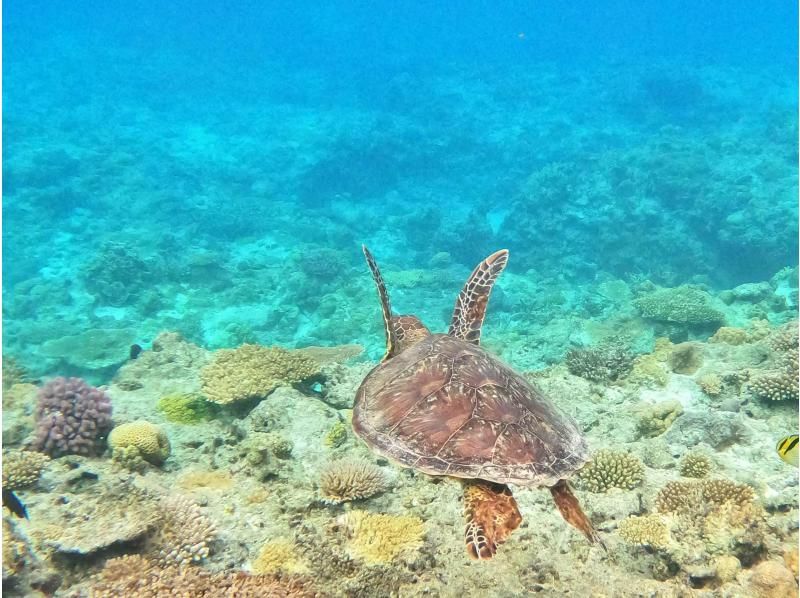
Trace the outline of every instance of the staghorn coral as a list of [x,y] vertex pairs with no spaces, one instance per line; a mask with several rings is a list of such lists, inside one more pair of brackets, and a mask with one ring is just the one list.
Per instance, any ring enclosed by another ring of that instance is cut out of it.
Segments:
[[605,492],[612,488],[618,488],[628,490],[635,488],[642,482],[644,475],[644,466],[638,458],[628,453],[619,452],[603,449],[596,452],[589,463],[580,471],[579,476],[582,486],[591,492],[600,493]]
[[110,398],[102,391],[77,378],[59,378],[52,380],[40,389],[35,416],[37,429],[35,438],[31,445],[34,449],[56,457],[68,454],[93,455],[101,453],[105,444],[105,437],[112,427]]
[[316,376],[319,372],[319,365],[312,359],[302,354],[277,347],[267,347],[250,344],[246,344],[234,349],[223,349],[215,352],[210,363],[201,370],[202,388],[205,395],[212,402],[224,405],[250,399],[266,397],[280,385],[292,385]]
[[261,548],[258,555],[251,563],[251,568],[253,572],[258,574],[287,573],[305,573],[307,568],[294,543],[285,539],[277,539],[265,543]]
[[3,453],[2,466],[2,487],[11,490],[16,490],[32,486],[37,483],[44,468],[50,460],[48,456],[39,452],[29,451],[11,450]]
[[320,474],[320,493],[325,501],[334,504],[371,497],[386,490],[388,486],[387,481],[381,469],[369,461],[362,459],[348,459],[329,463]]
[[368,564],[389,563],[397,558],[417,551],[422,547],[424,538],[424,528],[422,520],[416,517],[369,513],[357,510],[345,514],[341,519],[341,523],[349,537],[348,547],[352,555]]
[[90,594],[93,598],[117,598],[121,596],[135,596],[139,598],[159,598],[163,596],[210,598],[235,597],[240,598],[310,598],[317,595],[306,582],[300,578],[280,577],[269,575],[247,575],[242,572],[226,571],[214,574],[197,567],[162,566],[139,555],[129,555],[108,560],[101,571],[92,578]]
[[706,453],[698,451],[687,452],[684,456],[679,465],[679,471],[682,476],[694,478],[704,478],[709,474],[713,466],[713,461]]
[[679,401],[673,400],[651,404],[647,404],[637,409],[637,432],[640,437],[645,437],[649,438],[658,436],[667,431],[674,422],[683,412],[683,406]]
[[712,306],[712,298],[707,292],[687,286],[660,289],[638,298],[633,302],[643,317],[659,321],[691,325],[708,325],[719,324],[724,321],[724,315]]
[[113,453],[122,449],[136,449],[143,460],[154,465],[160,465],[167,459],[171,451],[170,443],[166,434],[160,427],[144,420],[137,420],[116,426],[109,435],[108,441]]
[[216,405],[208,401],[199,393],[176,393],[163,396],[158,400],[156,407],[159,412],[163,413],[166,419],[171,422],[183,424],[196,424],[210,418],[214,415]]
[[215,525],[205,516],[197,505],[183,496],[175,495],[163,498],[160,502],[161,515],[159,528],[150,540],[150,550],[154,552],[159,563],[166,565],[184,565],[200,562],[210,554],[210,545],[216,537]]
[[658,493],[655,499],[656,508],[661,512],[668,513],[693,512],[700,511],[709,506],[718,506],[730,503],[737,505],[742,505],[752,502],[755,498],[755,493],[751,487],[724,479],[713,479],[698,481],[672,481],[667,483]]
[[610,342],[594,348],[574,348],[569,350],[565,359],[568,370],[573,374],[592,381],[599,382],[613,381],[625,377],[632,370],[634,357],[624,346],[617,342]]
[[643,516],[631,516],[621,521],[618,527],[618,532],[620,536],[626,543],[634,545],[642,545],[651,546],[655,548],[665,548],[669,543],[670,539],[668,526],[659,515],[647,515]]

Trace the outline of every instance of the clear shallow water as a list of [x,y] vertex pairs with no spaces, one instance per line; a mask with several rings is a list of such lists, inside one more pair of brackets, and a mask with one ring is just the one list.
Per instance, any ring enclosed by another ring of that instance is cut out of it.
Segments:
[[[754,317],[779,325],[797,312],[796,274],[774,275],[797,264],[797,8],[789,3],[545,3],[381,4],[174,3],[156,9],[151,3],[7,2],[4,8],[3,187],[3,349],[38,378],[73,374],[106,385],[135,342],[148,349],[159,331],[172,330],[204,348],[235,347],[246,341],[287,346],[361,344],[373,360],[384,351],[378,304],[359,247],[366,242],[382,265],[397,311],[419,314],[433,330],[446,329],[456,292],[475,263],[499,247],[511,250],[510,266],[494,293],[484,336],[488,345],[520,368],[531,369],[560,362],[568,349],[621,333],[640,351],[651,349],[654,336],[673,333],[641,323],[631,301],[647,281],[662,287],[698,284],[719,300],[737,285],[770,281],[778,297],[747,309],[732,306],[726,322],[741,327]],[[680,337],[705,340],[713,330],[699,330]]]

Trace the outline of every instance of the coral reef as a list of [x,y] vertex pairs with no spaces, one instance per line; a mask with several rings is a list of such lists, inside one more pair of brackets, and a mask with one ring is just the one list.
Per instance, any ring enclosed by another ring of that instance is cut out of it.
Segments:
[[656,508],[661,512],[690,512],[700,510],[709,505],[722,505],[728,503],[741,505],[752,502],[755,498],[755,493],[751,487],[724,479],[712,479],[700,481],[676,481],[668,482],[658,493],[655,499]]
[[319,483],[321,495],[325,501],[336,504],[370,497],[385,491],[388,487],[387,479],[381,469],[369,461],[362,459],[347,459],[329,463],[320,473]]
[[196,424],[206,420],[213,416],[215,412],[215,404],[208,401],[199,393],[175,393],[162,396],[158,401],[156,407],[159,412],[161,412],[168,421],[181,424]]
[[724,314],[713,307],[712,297],[705,291],[687,286],[660,289],[642,296],[634,300],[634,304],[640,312],[643,317],[659,321],[690,325],[710,325],[721,324],[724,320]]
[[402,516],[372,513],[356,510],[344,515],[340,522],[350,539],[347,545],[352,555],[368,564],[387,563],[419,550],[423,546],[425,532],[422,520],[413,516]]
[[67,454],[91,455],[100,453],[104,449],[106,437],[112,426],[111,414],[112,410],[110,398],[102,391],[89,385],[79,378],[55,378],[40,389],[37,399],[36,417],[36,436],[32,443],[32,448],[56,457]]
[[12,450],[3,452],[2,465],[2,487],[11,490],[17,490],[32,486],[37,483],[45,467],[50,460],[48,456],[34,451],[27,451]]
[[644,466],[639,458],[631,454],[604,449],[595,453],[590,461],[579,473],[579,479],[582,486],[591,492],[600,493],[616,488],[627,490],[633,489],[641,483],[644,477]]
[[223,405],[254,398],[264,398],[281,385],[293,385],[319,374],[319,365],[311,359],[302,354],[277,347],[268,347],[246,344],[234,349],[223,349],[215,352],[211,362],[201,370],[202,389],[208,400]]
[[692,375],[703,365],[703,354],[701,346],[697,343],[687,342],[674,345],[669,355],[668,363],[672,372],[680,374]]
[[348,438],[348,427],[344,422],[338,421],[333,425],[325,436],[324,442],[326,446],[333,448],[337,448],[343,444]]
[[132,422],[124,423],[113,428],[108,438],[108,443],[113,453],[122,449],[134,449],[142,459],[154,465],[160,465],[170,456],[171,446],[167,435],[159,426],[143,420],[137,420]]
[[565,360],[568,370],[573,374],[595,382],[614,381],[624,377],[632,370],[634,357],[622,344],[611,342],[592,348],[571,349],[567,354]]
[[683,407],[681,403],[677,401],[672,400],[657,403],[644,405],[638,409],[637,418],[637,431],[641,437],[645,437],[649,438],[658,436],[666,432],[683,412]]
[[681,460],[679,466],[679,472],[683,477],[700,478],[705,478],[712,470],[714,464],[710,456],[703,452],[697,451],[692,451],[685,454]]
[[252,561],[251,566],[252,571],[257,574],[290,573],[298,574],[307,572],[307,567],[298,553],[297,548],[293,542],[285,539],[277,539],[266,542],[261,548],[256,558]]
[[159,500],[160,518],[158,529],[151,539],[149,548],[155,555],[158,562],[166,566],[197,563],[208,557],[211,551],[211,544],[217,535],[215,525],[204,515],[199,507],[189,499],[179,495],[172,495]]
[[669,543],[669,528],[660,515],[646,515],[644,516],[632,516],[621,521],[618,527],[618,532],[621,537],[627,544],[651,546],[655,548],[666,548]]

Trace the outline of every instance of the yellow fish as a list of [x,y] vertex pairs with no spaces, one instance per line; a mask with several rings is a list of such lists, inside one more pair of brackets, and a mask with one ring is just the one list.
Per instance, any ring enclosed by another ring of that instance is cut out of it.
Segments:
[[778,443],[776,447],[778,454],[782,460],[791,465],[798,466],[798,444],[800,441],[798,434],[783,437]]

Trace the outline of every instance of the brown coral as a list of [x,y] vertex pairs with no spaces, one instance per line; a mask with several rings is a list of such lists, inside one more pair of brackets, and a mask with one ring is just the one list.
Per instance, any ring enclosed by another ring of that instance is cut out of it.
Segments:
[[702,511],[706,506],[713,507],[731,503],[735,505],[742,505],[752,502],[756,495],[751,487],[724,479],[713,479],[700,481],[670,481],[658,493],[655,500],[657,509],[661,512],[693,512]]
[[289,351],[284,348],[245,344],[235,349],[223,349],[215,352],[211,362],[201,370],[202,389],[208,400],[220,404],[228,404],[244,400],[266,397],[278,387],[284,385],[293,385],[319,374],[319,364],[315,361],[299,351]]
[[385,491],[388,485],[386,478],[381,469],[369,461],[362,459],[348,459],[329,463],[320,475],[320,491],[324,500],[333,504],[359,499],[367,498]]
[[12,450],[4,453],[2,463],[2,487],[11,490],[16,490],[28,487],[33,485],[38,481],[43,470],[50,460],[48,456],[34,451],[26,451]]
[[182,565],[199,562],[209,555],[211,549],[210,545],[216,536],[216,530],[214,524],[205,516],[197,505],[183,496],[176,495],[164,498],[160,501],[161,513],[161,519],[159,528],[151,540],[151,549],[156,555],[159,562],[166,566],[173,565]]

